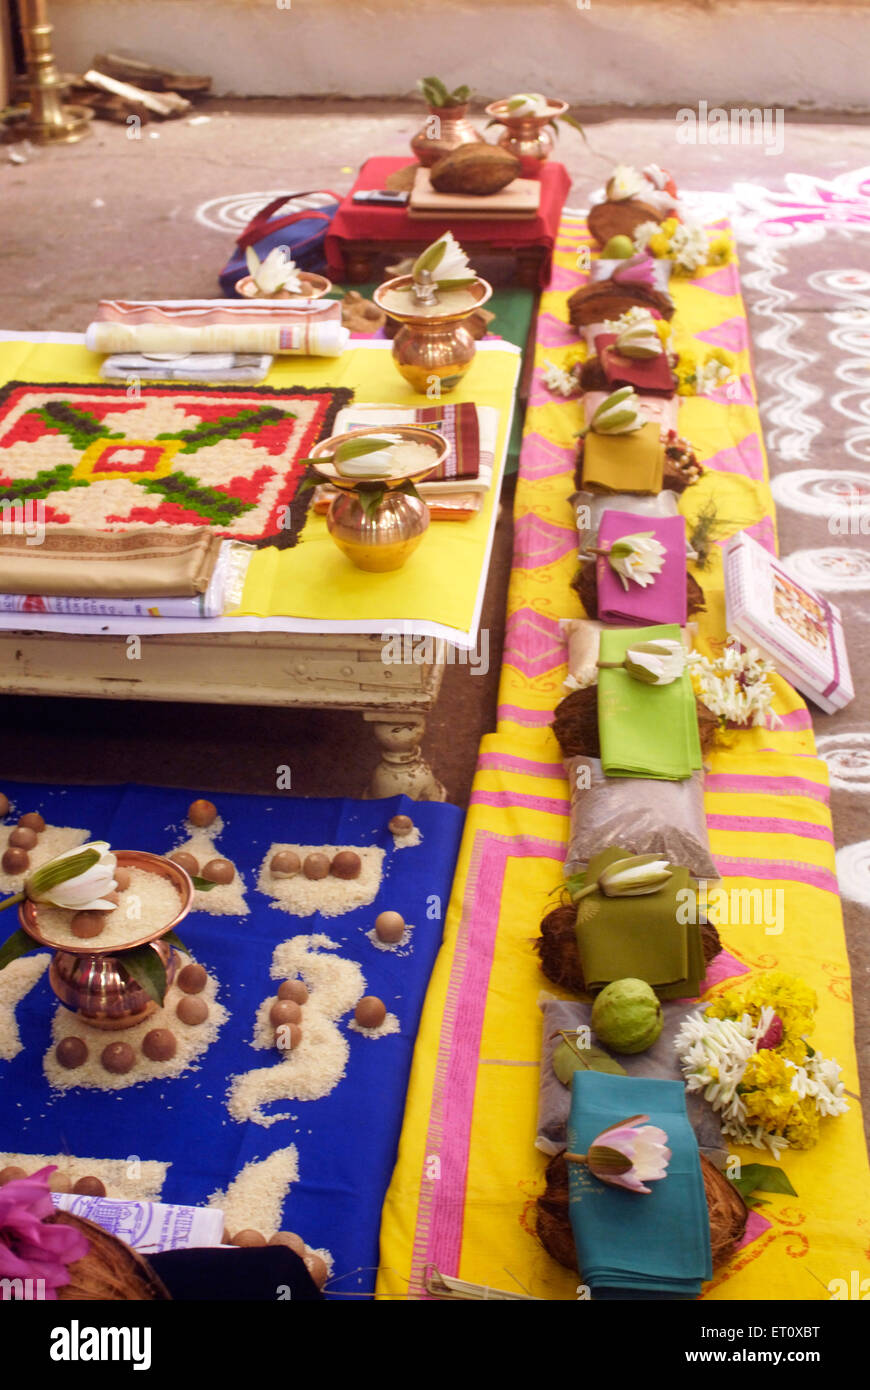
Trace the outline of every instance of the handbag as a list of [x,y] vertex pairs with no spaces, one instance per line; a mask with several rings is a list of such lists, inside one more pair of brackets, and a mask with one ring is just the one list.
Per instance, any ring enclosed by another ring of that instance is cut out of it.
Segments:
[[237,239],[236,248],[218,277],[224,296],[237,297],[235,286],[248,272],[245,253],[248,246],[253,246],[261,262],[274,248],[284,248],[286,254],[300,269],[322,274],[326,267],[324,247],[327,230],[341,200],[339,195],[330,190],[311,190],[303,192],[278,196],[258,212]]

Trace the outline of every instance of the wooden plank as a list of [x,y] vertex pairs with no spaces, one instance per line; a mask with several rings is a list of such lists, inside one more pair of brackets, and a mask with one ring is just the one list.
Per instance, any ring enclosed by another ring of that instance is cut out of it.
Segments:
[[34,694],[99,698],[331,708],[425,711],[433,707],[444,673],[444,644],[439,644],[435,662],[386,665],[373,659],[369,649],[364,662],[355,659],[361,639],[356,637],[280,639],[284,634],[234,634],[226,640],[223,634],[144,638],[139,644],[125,637],[23,632],[0,633],[0,691],[10,694]]

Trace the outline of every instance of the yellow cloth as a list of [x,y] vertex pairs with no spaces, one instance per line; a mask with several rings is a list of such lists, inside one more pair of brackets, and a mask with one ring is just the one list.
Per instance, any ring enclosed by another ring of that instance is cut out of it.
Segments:
[[619,435],[600,435],[591,430],[585,438],[582,477],[583,487],[593,491],[656,494],[662,490],[664,449],[661,443],[661,428],[658,423],[650,422],[635,431]]
[[[565,465],[522,467],[514,506],[521,554],[512,574],[497,733],[483,739],[445,930],[418,1034],[398,1161],[382,1214],[379,1297],[419,1296],[427,1262],[465,1280],[548,1299],[575,1299],[578,1277],[549,1258],[534,1235],[534,1202],[544,1188],[545,1158],[534,1149],[542,1018],[535,1004],[541,989],[560,994],[542,975],[530,944],[561,880],[568,829],[568,791],[547,717],[561,696],[566,667],[556,620],[578,612],[569,582],[578,562],[570,545],[550,559],[546,543],[559,528],[570,533],[570,450],[583,416],[580,401],[554,401],[528,410],[525,435],[536,433]],[[849,973],[835,873],[825,765],[817,756],[804,704],[790,686],[776,678],[776,710],[788,720],[785,729],[730,732],[713,757],[705,797],[712,851],[728,869],[724,888],[782,890],[782,934],[767,934],[764,925],[719,928],[726,948],[742,967],[795,972],[817,991],[819,1003],[813,1042],[842,1065],[845,1086],[854,1098],[858,1091]],[[868,1279],[870,1184],[859,1100],[851,1099],[848,1115],[821,1121],[821,1139],[809,1152],[787,1151],[781,1161],[798,1194],[795,1198],[772,1195],[762,1214],[771,1225],[705,1286],[705,1298],[828,1300],[830,1280]],[[679,428],[705,458],[761,432],[755,407],[681,398]],[[680,508],[690,517],[709,495],[737,530],[772,515],[768,482],[719,471],[685,493]],[[675,280],[676,322],[683,339],[744,313],[742,301]],[[709,608],[701,620],[701,647],[725,633],[722,575],[717,551],[709,571],[698,574]],[[561,228],[554,264],[563,272],[576,269],[578,250],[589,243],[584,220],[568,215]],[[537,346],[536,366],[551,360],[566,368],[583,354],[578,347],[544,348]],[[540,312],[566,321],[566,291],[544,293]],[[742,1162],[770,1162],[764,1151],[734,1147]],[[737,370],[752,371],[744,353]],[[518,646],[537,659],[515,657]]]
[[[471,401],[499,409],[499,424],[493,483],[480,512],[469,520],[434,524],[402,570],[381,574],[362,572],[352,565],[330,538],[324,517],[310,513],[299,546],[280,551],[270,546],[256,553],[248,570],[239,616],[287,616],[303,620],[395,624],[428,621],[467,634],[471,629],[486,567],[492,513],[497,503],[516,382],[521,360],[518,350],[507,344],[479,349],[471,368],[450,397],[451,402]],[[413,392],[395,369],[389,343],[376,342],[350,350],[337,359],[277,358],[268,376],[269,386],[351,387],[358,401],[394,403],[416,408],[433,403]],[[0,380],[98,382],[100,358],[80,345],[0,341]]]

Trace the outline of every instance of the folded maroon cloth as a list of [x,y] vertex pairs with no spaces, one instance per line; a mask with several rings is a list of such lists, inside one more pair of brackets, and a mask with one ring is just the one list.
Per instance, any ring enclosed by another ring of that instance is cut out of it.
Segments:
[[597,558],[597,589],[598,617],[601,622],[617,625],[648,625],[675,623],[684,626],[687,620],[687,585],[685,520],[683,516],[649,517],[608,509],[602,515],[598,533],[598,546],[603,549],[625,536],[650,533],[666,550],[662,569],[646,588],[629,579],[627,590],[605,555]]
[[[423,248],[451,229],[465,249],[477,243],[485,247],[522,249],[538,245],[545,248],[539,274],[539,284],[545,288],[550,278],[553,250],[563,207],[572,182],[564,165],[552,159],[541,165],[541,197],[538,215],[524,220],[450,219],[410,219],[406,207],[381,206],[352,202],[353,191],[383,189],[388,175],[414,162],[405,157],[375,157],[366,161],[360,170],[350,194],[344,198],[333,218],[326,236],[325,250],[329,276],[339,282],[346,280],[346,247],[348,243],[384,243],[386,248],[403,246],[402,256],[415,246]],[[475,261],[469,252],[472,268]]]
[[605,333],[596,335],[595,346],[601,367],[611,391],[627,385],[642,393],[670,397],[675,393],[677,381],[668,361],[667,354],[663,351],[655,358],[644,359],[628,358],[615,350],[616,335]]

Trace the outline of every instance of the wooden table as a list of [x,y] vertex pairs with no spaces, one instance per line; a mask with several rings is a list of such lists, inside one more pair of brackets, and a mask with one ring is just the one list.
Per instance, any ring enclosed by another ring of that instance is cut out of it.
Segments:
[[380,635],[304,635],[281,633],[216,633],[148,636],[142,640],[116,635],[67,634],[0,630],[0,691],[8,694],[290,707],[358,711],[372,727],[381,757],[364,796],[385,797],[402,793],[416,800],[446,800],[447,792],[424,759],[420,748],[427,715],[434,706],[444,674],[446,642],[434,642],[432,662],[385,664],[381,658],[383,643]]

